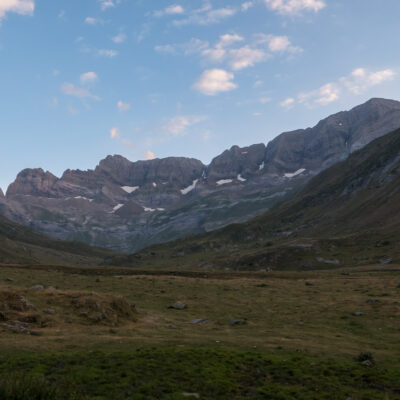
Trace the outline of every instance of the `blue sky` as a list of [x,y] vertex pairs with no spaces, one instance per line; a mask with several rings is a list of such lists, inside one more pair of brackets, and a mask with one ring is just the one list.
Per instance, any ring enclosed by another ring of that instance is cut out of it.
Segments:
[[24,167],[41,167],[59,176],[66,169],[93,169],[107,154],[121,154],[133,161],[155,157],[180,156],[196,157],[206,163],[233,143],[241,146],[268,141],[283,131],[314,125],[329,114],[355,106],[372,97],[400,98],[400,23],[400,2],[396,0],[209,0],[156,0],[0,0],[0,116],[1,154],[0,187],[5,188]]

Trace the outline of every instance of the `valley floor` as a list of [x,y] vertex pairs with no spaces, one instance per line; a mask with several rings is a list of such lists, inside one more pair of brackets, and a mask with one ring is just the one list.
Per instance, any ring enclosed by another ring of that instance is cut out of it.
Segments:
[[[146,272],[107,268],[28,267],[0,266],[0,398],[9,399],[23,398],[114,399],[177,399],[190,398],[213,399],[400,399],[400,266],[391,265],[303,272],[240,273],[226,272]],[[12,397],[12,393],[40,390],[40,396]],[[168,306],[185,304],[185,309],[175,309]]]

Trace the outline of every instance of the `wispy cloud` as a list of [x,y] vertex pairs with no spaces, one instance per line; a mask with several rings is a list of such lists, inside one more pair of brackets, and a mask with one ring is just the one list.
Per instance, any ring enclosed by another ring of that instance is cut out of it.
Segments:
[[189,25],[207,25],[219,22],[233,16],[237,13],[237,9],[229,6],[216,9],[212,7],[211,3],[206,2],[204,6],[198,9],[192,10],[188,14],[185,18],[173,20],[173,24],[176,26]]
[[346,88],[355,94],[359,94],[371,87],[378,85],[387,81],[393,80],[396,74],[394,70],[388,69],[373,72],[363,68],[357,68],[347,77],[341,78],[341,83],[345,85]]
[[125,103],[122,101],[118,101],[117,104],[118,110],[122,112],[124,111],[128,111],[131,107],[131,104]]
[[142,158],[145,160],[152,160],[156,158],[155,154],[152,151],[148,150],[143,154]]
[[288,98],[286,99],[280,103],[280,106],[287,109],[292,108],[295,102],[295,99],[293,98]]
[[117,35],[113,37],[112,36],[112,41],[117,44],[119,44],[125,42],[127,38],[126,34],[122,33],[121,33]]
[[92,26],[100,24],[102,24],[105,22],[102,19],[98,18],[90,17],[86,17],[84,21],[87,25],[92,25]]
[[127,147],[132,148],[134,147],[134,143],[128,139],[127,139],[122,136],[120,131],[118,127],[112,127],[109,132],[109,136],[111,140],[114,140]]
[[82,99],[91,99],[99,101],[101,98],[93,94],[87,89],[80,87],[78,87],[71,83],[65,83],[61,86],[61,90],[64,94],[76,97]]
[[292,101],[290,105],[293,106],[296,102],[311,107],[318,105],[325,106],[340,99],[342,93],[350,93],[358,95],[373,87],[392,80],[396,77],[396,72],[391,69],[387,69],[375,71],[371,71],[365,68],[356,68],[348,76],[342,77],[335,81],[327,83],[315,90],[298,94],[297,98]]
[[205,116],[187,115],[181,115],[175,117],[171,119],[165,124],[164,128],[170,133],[176,136],[180,135],[185,134],[187,129],[192,126],[197,124],[205,120],[206,118]]
[[174,4],[172,5],[171,5],[162,10],[155,11],[154,14],[157,17],[161,17],[165,15],[179,15],[184,14],[185,10],[184,10],[183,6],[182,6],[178,4]]
[[98,75],[94,72],[87,72],[82,74],[81,73],[80,80],[82,84],[95,82],[96,81],[98,80]]
[[265,0],[265,3],[268,8],[279,13],[283,15],[296,15],[300,14],[305,11],[312,12],[318,12],[327,6],[324,0]]
[[118,51],[109,49],[100,49],[96,51],[99,56],[111,58],[116,57],[119,53]]
[[155,51],[170,54],[182,54],[187,55],[194,54],[198,54],[210,63],[218,64],[225,63],[230,70],[237,71],[251,67],[270,58],[275,54],[279,55],[283,55],[287,54],[291,56],[302,52],[301,48],[293,45],[287,36],[280,36],[261,34],[254,35],[247,45],[245,42],[245,38],[235,33],[228,33],[220,36],[219,39],[212,48],[208,42],[193,38],[188,42],[183,44],[168,44],[156,46]]
[[35,7],[34,0],[0,0],[0,22],[5,17],[7,13],[16,13],[22,15],[33,15]]
[[112,0],[99,0],[100,5],[101,9],[102,10],[104,11],[110,8],[114,8],[120,1],[121,0],[116,0],[115,2]]
[[246,1],[241,4],[241,9],[242,11],[246,11],[255,5],[255,1]]
[[198,91],[205,95],[212,96],[216,95],[222,92],[227,92],[235,89],[238,87],[236,83],[233,82],[234,78],[234,74],[225,70],[221,69],[210,69],[205,71],[204,71],[200,78],[196,81],[193,87]]

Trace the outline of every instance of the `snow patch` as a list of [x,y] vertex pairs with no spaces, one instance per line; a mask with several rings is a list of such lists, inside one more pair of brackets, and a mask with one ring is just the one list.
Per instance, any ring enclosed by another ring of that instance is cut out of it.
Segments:
[[153,187],[157,187],[157,184],[154,182],[152,183]]
[[144,207],[144,211],[147,212],[163,211],[165,211],[165,209],[163,208],[158,208],[154,209],[149,207]]
[[120,204],[116,205],[113,209],[113,213],[114,212],[118,210],[124,206],[124,204]]
[[248,154],[248,152],[246,151],[242,152],[240,153],[242,154]]
[[292,178],[303,173],[303,172],[307,170],[303,168],[301,169],[300,169],[293,173],[286,173],[283,175],[287,178]]
[[129,194],[133,193],[134,192],[140,188],[139,186],[132,187],[130,186],[122,186],[121,189],[122,189]]
[[93,199],[91,199],[81,196],[77,196],[73,198],[76,199],[80,199],[85,200],[91,202],[93,202]]
[[186,195],[187,194],[193,190],[194,190],[199,180],[197,179],[193,181],[192,185],[189,186],[184,189],[181,190],[182,195]]
[[264,161],[259,165],[259,169],[260,171],[263,170],[265,166],[265,162]]
[[242,174],[238,174],[237,179],[238,181],[243,182],[247,181],[248,180],[244,178],[240,175]]
[[216,182],[216,183],[218,186],[230,183],[234,182],[233,181],[232,179],[223,179]]

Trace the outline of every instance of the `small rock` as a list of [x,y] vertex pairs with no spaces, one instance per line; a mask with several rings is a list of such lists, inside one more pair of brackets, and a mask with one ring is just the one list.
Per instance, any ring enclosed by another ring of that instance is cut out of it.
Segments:
[[56,290],[56,288],[52,286],[48,286],[47,289],[50,290]]
[[397,286],[398,289],[400,289],[400,282]]
[[362,312],[355,312],[354,315],[357,316],[362,316],[365,314]]
[[43,310],[43,313],[50,315],[54,315],[55,314],[55,310],[51,309],[47,309]]
[[367,366],[373,366],[373,362],[370,360],[366,360],[364,361],[360,364]]
[[194,393],[184,392],[183,395],[185,397],[193,397],[199,399],[200,399],[200,394],[196,393]]
[[311,282],[305,282],[305,285],[308,286],[314,286],[315,284]]
[[392,258],[388,257],[385,257],[379,260],[381,266],[382,265],[387,265],[391,263],[392,263],[393,259],[392,261]]
[[168,307],[168,309],[182,310],[187,308],[187,305],[184,303],[178,302]]
[[299,321],[298,324],[300,326],[304,326],[304,322],[303,321]]
[[193,321],[192,319],[192,324],[204,324],[208,322],[208,320],[204,319],[194,319]]
[[367,304],[376,303],[379,301],[376,299],[367,299],[366,302]]
[[240,325],[244,325],[248,322],[247,321],[246,319],[236,319],[231,321],[231,325],[235,326]]
[[44,286],[42,285],[33,285],[35,286],[31,286],[30,289],[33,290],[39,291],[44,290]]
[[9,282],[13,282],[15,281],[11,278],[6,278],[5,281]]

